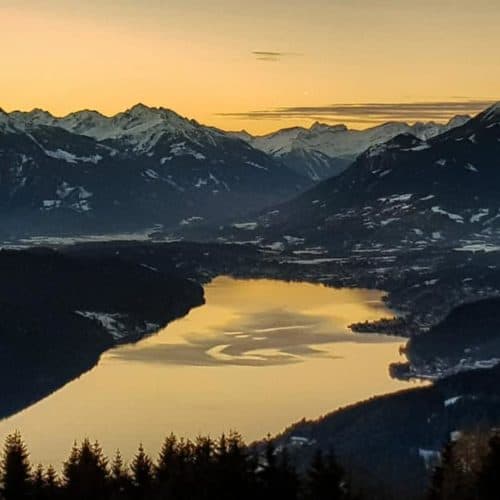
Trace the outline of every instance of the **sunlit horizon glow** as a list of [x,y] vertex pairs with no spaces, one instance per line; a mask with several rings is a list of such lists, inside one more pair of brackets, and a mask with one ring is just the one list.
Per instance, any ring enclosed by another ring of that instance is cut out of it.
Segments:
[[[109,117],[140,102],[152,106],[169,108],[199,122],[229,130],[246,129],[253,133],[263,133],[290,126],[310,126],[313,122],[344,123],[353,128],[364,128],[395,119],[407,121],[445,121],[457,114],[474,114],[500,98],[500,65],[495,64],[499,42],[500,8],[489,0],[478,0],[472,4],[463,0],[422,1],[395,0],[313,0],[307,3],[294,0],[257,0],[243,5],[226,0],[173,0],[169,1],[105,0],[98,2],[79,0],[4,0],[0,7],[1,34],[2,52],[1,108],[7,111],[42,108],[59,117],[81,109],[95,109]],[[368,103],[387,107],[360,113]],[[435,105],[433,109],[424,109],[426,103]],[[337,110],[346,103],[351,109]],[[407,104],[419,105],[411,111]]]

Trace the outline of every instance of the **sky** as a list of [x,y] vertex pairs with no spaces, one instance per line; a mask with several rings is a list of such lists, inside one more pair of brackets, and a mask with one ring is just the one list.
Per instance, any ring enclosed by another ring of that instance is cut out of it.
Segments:
[[170,108],[185,116],[226,129],[263,133],[292,125],[309,125],[315,121],[346,124],[357,129],[394,119],[444,121],[455,114],[476,112],[500,98],[500,2],[494,0],[239,0],[0,0],[1,48],[0,107],[6,110],[44,108],[59,116],[80,109],[96,109],[108,115],[127,109],[138,102]]

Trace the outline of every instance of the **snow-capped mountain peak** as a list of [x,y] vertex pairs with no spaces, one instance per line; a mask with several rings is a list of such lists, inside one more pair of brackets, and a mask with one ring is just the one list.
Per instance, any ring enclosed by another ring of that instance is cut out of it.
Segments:
[[163,108],[149,107],[141,103],[139,103],[123,112],[111,118],[113,119],[118,118],[129,118],[141,123],[157,123],[166,121],[187,120],[182,118],[173,111],[169,109]]
[[123,112],[118,114],[110,118],[113,119],[126,117],[130,117],[139,122],[144,123],[170,122],[177,125],[188,123],[191,123],[192,121],[181,116],[172,110],[164,107],[150,107],[140,103],[139,103]]
[[300,127],[293,127],[280,130],[274,133],[268,134],[263,136],[253,137],[250,138],[250,144],[256,148],[267,153],[278,157],[291,151],[294,142],[301,133],[307,131],[307,129]]
[[63,128],[71,132],[94,137],[94,138],[98,136],[100,131],[105,128],[109,119],[105,116],[98,112],[93,110],[84,110],[72,113],[59,120],[58,125]]
[[47,111],[37,108],[36,108],[28,112],[20,111],[15,111],[9,114],[9,117],[12,125],[16,128],[22,130],[40,126],[52,126],[56,124],[57,120],[52,114]]
[[136,104],[124,112],[135,116],[141,117],[145,117],[157,114],[160,110],[160,108],[158,108],[150,107],[140,102]]
[[57,125],[71,132],[91,137],[99,141],[109,140],[114,141],[118,140],[128,145],[137,152],[147,152],[153,147],[164,133],[177,134],[182,135],[201,127],[197,123],[182,117],[173,111],[165,108],[153,108],[140,103],[124,111],[109,117],[96,111],[88,110],[76,112],[58,120]]
[[50,126],[63,128],[69,132],[87,136],[99,141],[110,140],[118,140],[128,144],[137,151],[146,151],[156,143],[163,133],[183,135],[196,134],[202,127],[193,120],[189,120],[166,108],[153,108],[140,103],[124,111],[112,116],[106,116],[94,110],[84,110],[71,113],[63,117],[55,117],[47,111],[37,109],[27,112],[17,111],[0,114],[4,129],[9,123],[9,127],[24,131],[41,126]]

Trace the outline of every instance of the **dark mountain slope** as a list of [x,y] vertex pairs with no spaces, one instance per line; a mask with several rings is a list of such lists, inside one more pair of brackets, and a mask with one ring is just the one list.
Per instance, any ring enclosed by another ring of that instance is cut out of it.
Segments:
[[409,364],[395,367],[397,374],[408,376],[420,375],[437,376],[473,368],[483,368],[500,363],[500,298],[492,298],[485,300],[464,304],[454,310],[440,323],[423,333],[410,339],[406,349]]
[[2,318],[0,329],[0,383],[2,398],[0,406],[0,417],[11,414],[44,397],[95,365],[103,352],[118,343],[136,341],[144,335],[157,330],[173,319],[186,314],[189,309],[203,303],[203,292],[200,286],[191,281],[152,270],[136,264],[122,262],[115,257],[101,258],[81,258],[64,256],[53,251],[40,250],[29,252],[12,252],[0,251],[0,271],[2,278],[0,286],[0,311]]
[[390,248],[419,248],[431,245],[447,245],[494,244],[499,241],[500,197],[500,107],[496,105],[463,125],[425,142],[409,134],[400,135],[386,143],[372,148],[358,158],[356,162],[339,176],[323,182],[297,198],[276,208],[261,216],[253,234],[269,241],[277,241],[285,235],[305,238],[307,243],[323,244],[333,248],[355,249]]
[[353,484],[380,491],[383,498],[423,499],[433,466],[443,445],[455,436],[457,431],[496,427],[500,422],[500,368],[462,373],[438,382],[433,386],[375,398],[332,413],[316,421],[302,421],[293,426],[277,439],[279,444],[290,446],[300,463],[307,463],[318,447],[324,450],[333,449],[343,462],[352,472]]

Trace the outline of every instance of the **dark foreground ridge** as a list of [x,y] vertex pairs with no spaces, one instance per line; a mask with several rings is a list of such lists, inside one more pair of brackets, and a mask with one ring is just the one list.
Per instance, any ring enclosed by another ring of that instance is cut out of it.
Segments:
[[[276,448],[271,440],[249,448],[235,431],[216,440],[200,436],[195,441],[178,439],[172,434],[165,439],[157,460],[153,461],[141,445],[128,466],[118,450],[110,463],[98,442],[91,444],[87,438],[79,446],[75,443],[67,460],[63,464],[60,478],[52,465],[45,469],[40,465],[33,469],[30,463],[28,450],[18,431],[6,438],[0,469],[0,495],[6,500],[42,499],[101,500],[161,500],[232,500],[236,498],[247,500],[261,499],[268,500],[372,500],[408,499],[406,495],[391,496],[372,486],[361,476],[355,477],[340,464],[332,451],[325,453],[318,449],[307,463],[298,468],[293,456],[286,447]],[[500,462],[500,436],[494,431],[466,433],[447,443],[435,464],[432,481],[425,496],[430,500],[444,500],[497,499],[500,492],[498,469]],[[385,476],[386,481],[397,482],[397,476]]]
[[146,453],[141,444],[129,467],[125,464],[118,450],[111,464],[103,453],[98,443],[92,444],[85,439],[79,447],[75,444],[62,468],[62,477],[60,478],[52,466],[45,470],[39,465],[33,472],[29,461],[28,452],[18,432],[7,437],[0,469],[0,482],[5,500],[21,500],[29,498],[85,500],[154,500],[158,499],[187,500],[231,500],[236,498],[244,500],[265,499],[336,500],[352,498],[343,471],[332,454],[317,454],[305,475],[300,476],[286,453],[277,453],[270,441],[261,453],[255,448],[248,447],[236,432],[231,432],[228,436],[222,435],[217,441],[207,437],[199,437],[194,441],[178,439],[172,434],[165,439],[158,458],[155,463]]
[[120,343],[137,341],[145,335],[159,329],[174,319],[184,315],[192,308],[203,303],[203,289],[192,281],[136,264],[123,262],[118,257],[90,258],[64,256],[55,251],[43,249],[23,252],[0,251],[0,312],[2,319],[0,326],[1,347],[0,352],[0,417],[5,417],[39,400],[94,366],[103,352]]

